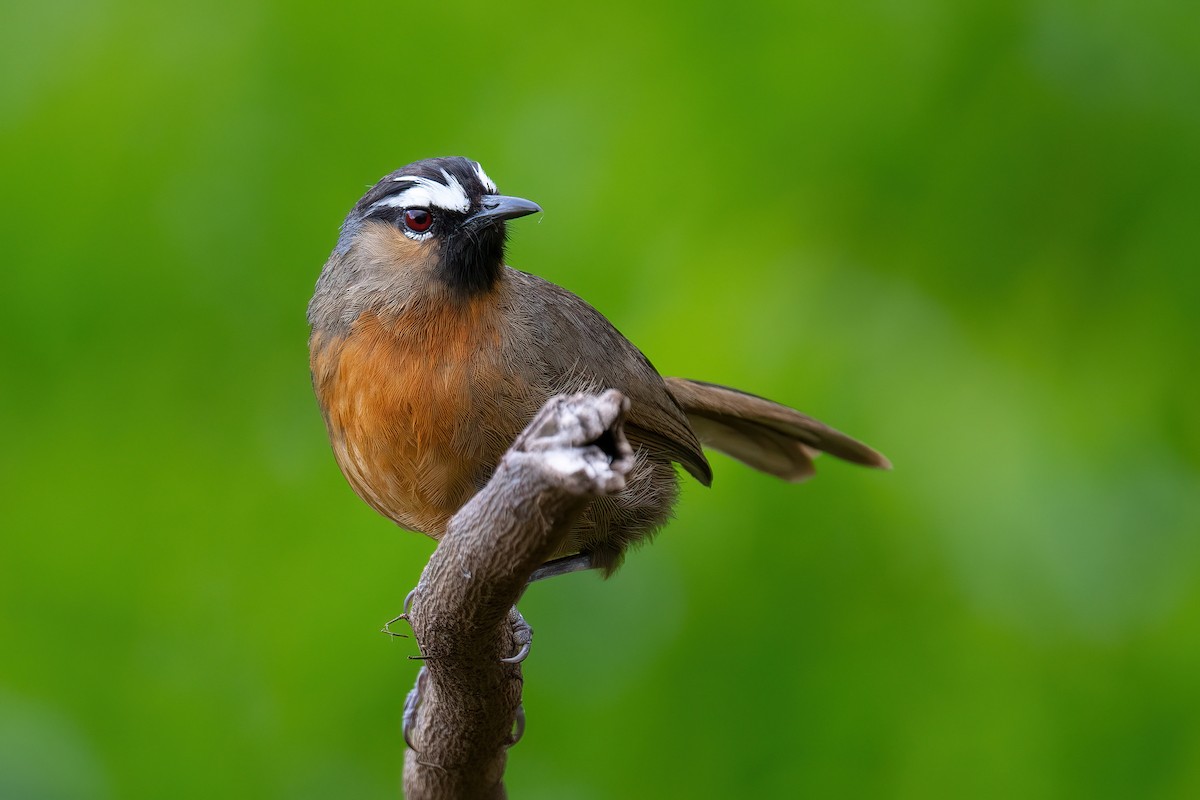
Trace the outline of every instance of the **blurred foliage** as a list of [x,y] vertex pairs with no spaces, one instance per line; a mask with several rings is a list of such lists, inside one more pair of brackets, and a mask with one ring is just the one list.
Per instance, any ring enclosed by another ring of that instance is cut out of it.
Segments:
[[1200,187],[1200,19],[1183,2],[864,0],[848,3],[410,6],[218,0],[207,4],[49,0],[9,5],[0,28],[0,152],[4,161],[0,491],[0,796],[7,798],[396,797],[401,764],[400,707],[415,672],[413,644],[376,634],[413,584],[433,544],[395,529],[356,499],[336,470],[308,385],[303,308],[345,211],[379,175],[419,157],[459,153],[480,160],[504,190],[538,200],[547,213],[515,224],[509,260],[586,296],[668,373],[722,381],[789,402],[881,448],[897,465],[888,475],[826,461],[810,485],[784,486],[714,455],[715,489],[687,486],[675,523],[608,582],[580,575],[532,588],[522,607],[539,634],[526,670],[529,735],[511,754],[508,780],[513,797],[1183,798],[1200,796]]

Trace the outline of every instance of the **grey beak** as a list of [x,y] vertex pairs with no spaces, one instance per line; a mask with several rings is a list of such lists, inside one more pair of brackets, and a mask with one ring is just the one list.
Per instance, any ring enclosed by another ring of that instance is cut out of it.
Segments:
[[517,218],[542,211],[539,205],[523,198],[499,195],[486,195],[482,197],[480,210],[469,218],[472,222],[487,222],[505,220]]

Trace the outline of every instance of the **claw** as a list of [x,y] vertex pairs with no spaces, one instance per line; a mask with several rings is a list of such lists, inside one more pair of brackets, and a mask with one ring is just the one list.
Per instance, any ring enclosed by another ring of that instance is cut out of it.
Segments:
[[528,656],[531,649],[531,642],[524,642],[516,654],[512,656],[500,659],[501,663],[514,664],[523,662]]
[[423,666],[419,671],[413,688],[406,696],[402,718],[402,735],[407,746],[416,752],[416,749],[411,740],[411,736],[416,722],[416,715],[421,703],[422,695],[427,676],[427,671]]
[[418,590],[418,587],[414,587],[406,596],[403,603],[401,616],[406,617],[411,610],[412,602]]
[[526,719],[523,704],[519,704],[516,713],[514,729],[508,743],[508,748],[516,745],[523,737],[526,725]]

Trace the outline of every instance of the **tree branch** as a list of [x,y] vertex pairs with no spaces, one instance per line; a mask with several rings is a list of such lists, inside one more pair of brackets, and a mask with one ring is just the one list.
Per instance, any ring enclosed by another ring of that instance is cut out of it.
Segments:
[[415,590],[409,619],[425,661],[414,695],[404,771],[404,794],[411,800],[431,798],[504,798],[503,773],[520,702],[522,682],[520,664],[501,661],[519,652],[522,632],[514,606],[533,571],[558,551],[579,514],[593,498],[622,490],[634,457],[622,429],[629,401],[613,389],[599,396],[584,394],[552,397],[507,452],[489,483],[452,517]]

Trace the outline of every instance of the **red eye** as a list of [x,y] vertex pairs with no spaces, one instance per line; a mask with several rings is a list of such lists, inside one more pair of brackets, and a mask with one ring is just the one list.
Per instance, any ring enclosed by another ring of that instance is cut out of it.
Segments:
[[409,209],[404,212],[403,219],[406,226],[411,230],[418,233],[425,232],[431,227],[433,220],[433,216],[429,211],[422,209]]

